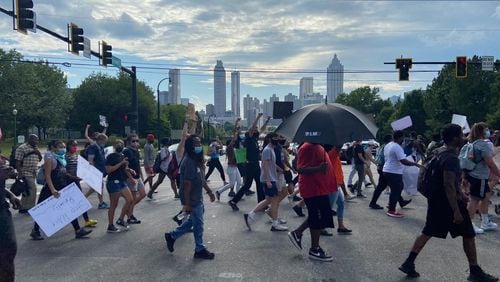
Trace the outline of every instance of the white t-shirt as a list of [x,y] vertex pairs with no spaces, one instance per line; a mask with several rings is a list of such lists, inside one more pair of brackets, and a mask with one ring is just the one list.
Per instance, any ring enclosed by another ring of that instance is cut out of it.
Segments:
[[396,174],[403,174],[404,169],[404,165],[399,161],[407,158],[403,149],[399,144],[392,141],[385,146],[384,153],[385,161],[383,169],[383,172],[391,173]]

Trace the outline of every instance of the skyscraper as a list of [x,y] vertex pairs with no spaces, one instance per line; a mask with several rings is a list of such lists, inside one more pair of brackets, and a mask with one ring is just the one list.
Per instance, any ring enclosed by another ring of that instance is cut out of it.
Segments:
[[178,69],[170,69],[169,72],[169,77],[170,81],[169,82],[168,103],[173,104],[181,104],[181,97],[180,76],[180,70]]
[[313,77],[304,77],[300,79],[300,92],[299,98],[302,99],[306,97],[308,95],[313,93]]
[[214,69],[214,99],[215,115],[221,117],[225,116],[226,108],[226,73],[221,60],[218,60]]
[[169,92],[167,91],[160,91],[159,95],[159,99],[160,105],[164,105],[169,104],[168,100],[168,96]]
[[241,117],[240,114],[240,74],[238,71],[234,71],[232,72],[231,73],[231,109],[235,117]]
[[344,72],[344,68],[338,59],[335,53],[331,63],[327,69],[327,96],[328,102],[333,103],[339,95],[343,93]]

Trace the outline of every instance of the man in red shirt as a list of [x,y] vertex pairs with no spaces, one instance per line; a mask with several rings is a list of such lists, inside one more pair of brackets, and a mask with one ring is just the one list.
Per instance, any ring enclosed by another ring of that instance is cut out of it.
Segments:
[[301,196],[303,197],[308,210],[308,218],[295,230],[287,234],[295,248],[302,249],[301,241],[303,232],[309,227],[311,235],[311,247],[309,251],[309,258],[321,261],[331,261],[334,259],[325,253],[319,245],[319,241],[321,230],[325,228],[333,228],[334,226],[330,203],[328,195],[337,191],[337,182],[336,184],[334,169],[326,152],[321,144],[310,143],[306,142],[301,145],[298,151],[297,160],[297,170],[299,174],[299,188]]

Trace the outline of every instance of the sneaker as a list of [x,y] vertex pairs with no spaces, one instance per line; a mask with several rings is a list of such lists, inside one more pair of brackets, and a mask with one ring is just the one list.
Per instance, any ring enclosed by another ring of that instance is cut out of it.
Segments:
[[232,200],[227,203],[231,206],[231,207],[233,210],[234,211],[239,211],[239,209],[236,203]]
[[345,228],[338,228],[337,231],[339,235],[348,235],[352,234],[352,230]]
[[142,222],[133,216],[131,216],[128,220],[127,218],[127,223],[130,224],[139,224]]
[[220,201],[220,196],[221,196],[220,192],[216,191],[215,192],[216,200],[219,201]]
[[292,195],[288,195],[287,197],[289,204],[293,204],[293,196]]
[[320,235],[322,236],[326,236],[329,237],[333,236],[333,233],[332,233],[325,229],[323,229],[320,231]]
[[408,205],[408,204],[412,202],[412,199],[408,199],[410,200],[404,200],[400,203],[400,207],[403,208]]
[[480,228],[484,230],[485,231],[491,231],[497,229],[497,224],[491,221],[489,221],[485,224],[484,222],[481,223]]
[[332,214],[332,216],[337,216],[337,212],[335,210],[331,210]]
[[302,200],[302,198],[296,195],[294,197],[293,195],[293,200],[294,202],[298,202]]
[[108,224],[107,232],[110,233],[117,233],[121,232],[121,230],[117,228],[114,224],[110,224],[109,226]]
[[171,252],[175,251],[174,250],[174,246],[175,240],[170,234],[171,233],[165,233],[164,236],[167,246],[167,249]]
[[415,278],[420,276],[420,274],[415,270],[415,266],[414,264],[410,264],[405,262],[405,263],[402,264],[398,269],[406,274],[407,274],[408,277]]
[[474,223],[473,226],[476,236],[478,234],[482,234],[484,233],[484,229],[477,227]]
[[214,259],[215,255],[216,254],[212,253],[205,249],[202,250],[194,253],[194,258],[199,259],[205,259],[210,260]]
[[127,230],[129,229],[129,225],[124,220],[120,219],[119,218],[116,222],[116,224],[121,226]]
[[288,232],[288,237],[293,245],[297,248],[297,249],[302,250],[301,239],[302,239],[302,235],[300,235],[294,231],[290,232]]
[[91,228],[95,227],[98,222],[99,221],[92,219],[87,220],[89,221],[85,221],[85,227],[87,227]]
[[244,220],[246,225],[251,232],[251,220],[252,222],[251,218],[250,218],[248,213],[245,213],[244,216]]
[[279,225],[280,224],[287,224],[287,220],[282,218],[278,218]]
[[75,238],[78,239],[83,238],[92,232],[92,230],[88,230],[83,228],[80,228],[79,230],[75,232]]
[[367,188],[371,186],[373,186],[373,184],[372,183],[369,183],[365,184],[366,189]]
[[234,197],[235,196],[235,192],[234,191],[230,191],[228,194],[229,197]]
[[321,247],[316,248],[315,250],[311,248],[309,251],[309,258],[315,260],[322,261],[326,262],[333,261],[333,257],[326,254],[321,248]]
[[359,193],[355,196],[358,198],[367,198],[367,196],[363,195],[365,194]]
[[288,231],[288,227],[281,224],[276,224],[278,225],[274,225],[271,227],[271,231]]
[[302,208],[299,206],[297,205],[293,207],[293,209],[298,216],[301,217],[305,217],[305,213],[304,215]]
[[354,193],[354,186],[352,184],[348,184],[347,186],[348,188],[351,192],[352,193]]
[[386,214],[391,217],[400,218],[404,217],[404,215],[403,214],[396,211],[392,211],[388,210]]
[[471,272],[467,280],[470,281],[479,281],[483,282],[488,281],[499,281],[499,278],[496,277],[486,273],[478,266],[477,265],[478,270],[474,272],[471,271]]
[[151,200],[149,201],[153,200],[153,191],[150,190],[147,194],[147,200]]
[[105,202],[103,202],[98,205],[98,209],[109,209],[109,205]]
[[255,192],[250,190],[249,190],[244,194],[247,196],[249,196],[255,194]]
[[377,204],[371,204],[368,206],[372,209],[379,210],[383,209],[383,207]]
[[37,241],[44,240],[44,239],[41,235],[39,231],[32,230],[30,234],[30,238],[31,236],[32,240]]

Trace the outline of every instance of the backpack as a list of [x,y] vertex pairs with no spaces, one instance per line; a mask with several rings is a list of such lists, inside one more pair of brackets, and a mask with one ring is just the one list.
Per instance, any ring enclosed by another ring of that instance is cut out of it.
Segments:
[[440,183],[439,177],[442,177],[442,173],[440,173],[440,163],[442,163],[442,159],[446,157],[445,155],[450,156],[453,154],[450,151],[441,149],[436,149],[431,156],[424,160],[423,166],[419,172],[417,185],[417,189],[424,197],[428,198],[431,194],[433,189],[436,185]]
[[12,168],[16,169],[16,161],[15,156],[17,148],[19,148],[20,145],[15,145],[17,146],[13,146],[12,149],[11,153],[9,157],[9,166],[14,167]]
[[172,158],[170,162],[167,170],[167,174],[171,175],[175,178],[178,176],[179,172],[179,163],[178,165],[176,154],[173,152],[171,152],[172,156]]
[[474,144],[478,141],[474,141],[476,142],[470,143],[470,142],[464,145],[461,149],[458,157],[459,159],[461,169],[467,171],[472,171],[481,160],[482,160],[481,157],[476,154],[476,150],[474,148]]
[[43,166],[39,168],[36,175],[36,183],[40,185],[44,185],[46,184],[45,175],[44,166]]
[[385,145],[387,144],[383,144],[377,151],[375,161],[377,162],[377,166],[379,167],[383,167],[385,163],[385,157],[384,153]]

